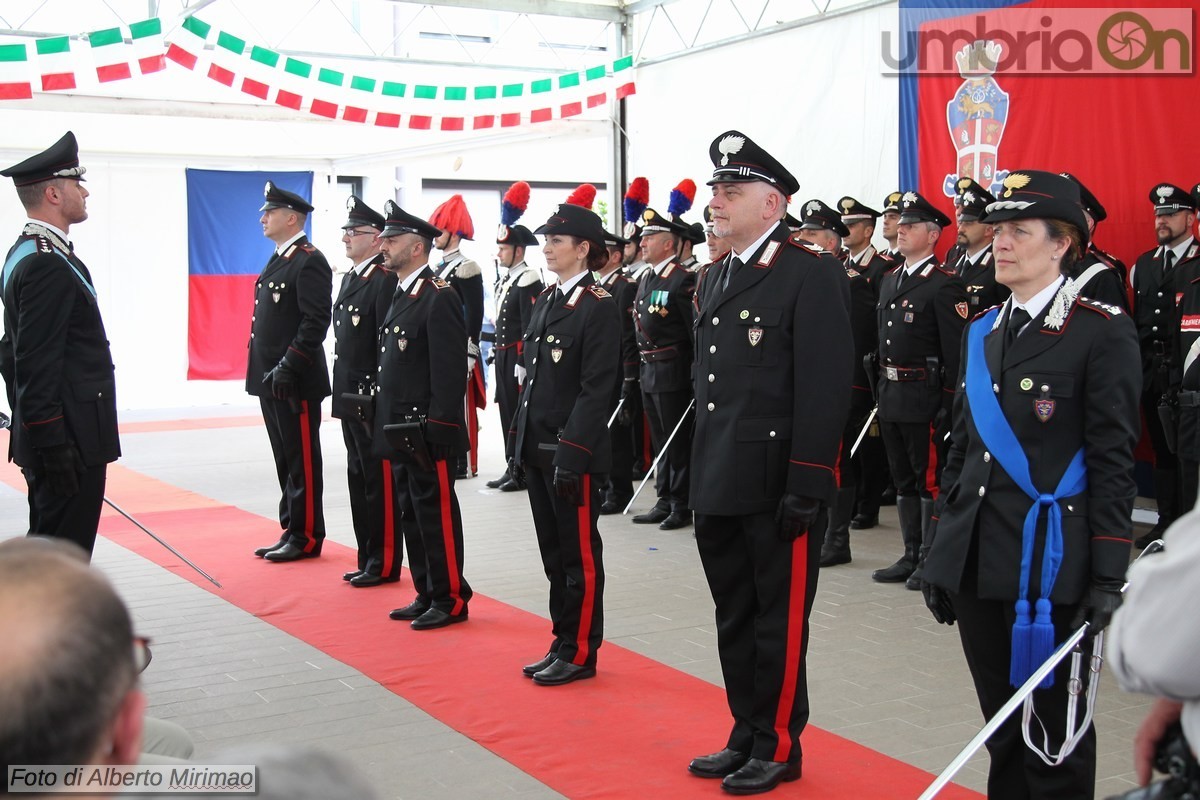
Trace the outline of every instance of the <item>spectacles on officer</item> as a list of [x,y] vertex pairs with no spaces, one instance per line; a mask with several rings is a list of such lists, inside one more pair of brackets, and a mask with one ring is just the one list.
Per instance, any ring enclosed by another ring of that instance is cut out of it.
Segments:
[[380,232],[375,229],[360,230],[358,229],[344,229],[344,235],[351,238],[356,236],[367,235],[377,236]]
[[134,636],[132,641],[133,661],[136,673],[142,673],[152,660],[152,653],[149,647],[151,638],[142,636]]

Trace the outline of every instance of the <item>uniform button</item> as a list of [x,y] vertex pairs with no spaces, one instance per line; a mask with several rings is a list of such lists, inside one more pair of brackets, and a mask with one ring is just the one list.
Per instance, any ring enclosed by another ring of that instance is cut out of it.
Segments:
[[384,353],[386,352],[386,347],[381,347],[381,352]]
[[252,340],[255,336],[255,335],[252,331],[251,336]]
[[377,372],[381,372],[382,370],[382,366],[377,366]]
[[1075,510],[1074,509],[1073,505],[1069,505],[1068,504],[1067,509],[1069,512],[1073,512]]
[[993,384],[993,391],[998,394],[1000,392],[1000,388],[998,384]]
[[984,486],[980,486],[978,490],[978,494],[981,498],[982,497],[986,494],[986,490]]
[[773,431],[773,430],[769,432],[769,436],[772,438],[775,438],[777,434],[776,435],[776,431]]
[[1152,326],[1152,332],[1157,332],[1158,329],[1157,326]]
[[1163,297],[1163,293],[1162,292],[1158,292],[1157,295],[1159,298]]
[[890,345],[891,345],[891,341],[889,340],[885,340],[885,344]]
[[332,357],[335,362],[338,358],[338,354],[336,353],[334,353]]
[[889,328],[893,326],[893,321],[889,320],[887,324]]
[[894,303],[890,305],[890,309],[894,310],[896,307],[896,305]]
[[715,354],[717,351],[717,346],[715,345],[711,345],[709,349],[710,354]]
[[712,323],[714,326],[718,325],[720,321],[718,317],[714,316],[712,319]]
[[707,404],[707,408],[710,412],[711,411],[715,410],[715,404],[711,402]]
[[712,383],[715,379],[715,375],[710,373],[708,376],[708,382]]
[[540,336],[535,338],[535,342],[540,342],[541,337]]
[[256,321],[256,316],[252,315],[252,322]]
[[983,455],[983,460],[985,463],[989,463],[991,459],[990,453],[985,451]]
[[256,306],[259,302],[259,300],[257,299],[255,299],[255,304]]
[[[336,320],[335,323],[336,326],[340,326],[340,320]],[[254,318],[252,316],[252,322]]]
[[536,365],[537,361],[537,358],[535,358],[532,360],[532,364]]
[[1156,309],[1158,308],[1154,309],[1154,312],[1156,315],[1161,313],[1161,309]]
[[102,398],[103,396],[103,395],[102,391],[97,393],[98,398]]
[[524,404],[525,407],[529,406],[528,405],[528,401],[525,401]]

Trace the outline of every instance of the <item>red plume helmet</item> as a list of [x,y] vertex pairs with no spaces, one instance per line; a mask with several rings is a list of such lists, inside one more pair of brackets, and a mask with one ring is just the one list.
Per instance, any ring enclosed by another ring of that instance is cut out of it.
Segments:
[[531,187],[527,182],[517,181],[508,189],[503,198],[501,216],[501,225],[511,226],[517,222],[526,210],[530,199]]
[[591,210],[597,193],[595,186],[589,183],[584,183],[577,187],[565,201],[569,204],[579,206]]
[[456,194],[437,207],[429,219],[430,223],[440,229],[457,235],[466,240],[473,240],[473,224],[463,198],[460,194]]

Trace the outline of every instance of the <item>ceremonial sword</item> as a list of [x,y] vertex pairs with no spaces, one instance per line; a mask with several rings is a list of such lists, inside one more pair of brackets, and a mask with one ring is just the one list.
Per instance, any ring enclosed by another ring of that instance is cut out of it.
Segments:
[[695,405],[695,399],[693,398],[675,426],[671,434],[661,448],[651,467],[646,473],[638,487],[622,513],[623,515],[628,514],[633,504],[651,476],[655,471],[660,461],[667,451],[670,444],[680,429],[684,421]]

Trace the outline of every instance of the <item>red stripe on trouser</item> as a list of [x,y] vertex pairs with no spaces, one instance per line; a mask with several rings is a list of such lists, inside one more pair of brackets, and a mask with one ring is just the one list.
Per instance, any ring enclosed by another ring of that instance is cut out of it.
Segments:
[[802,640],[807,589],[808,549],[808,531],[794,540],[792,544],[791,574],[788,603],[788,617],[786,637],[786,658],[782,679],[781,692],[774,727],[777,738],[777,746],[772,761],[785,762],[790,754],[791,738],[789,727],[794,705],[801,658]]
[[458,556],[455,545],[452,509],[450,497],[450,488],[447,461],[441,460],[435,462],[438,475],[441,522],[446,566],[448,574],[449,590],[450,597],[455,601],[450,613],[455,616],[463,611],[464,603],[459,595],[460,591]]
[[385,459],[381,461],[383,484],[382,500],[384,504],[383,515],[383,561],[380,573],[387,578],[393,570],[395,533],[393,486],[391,462]]
[[579,627],[576,638],[577,652],[573,663],[577,665],[585,665],[590,655],[589,638],[595,604],[596,577],[594,555],[591,544],[591,513],[590,474],[583,474],[581,482],[582,504],[578,507],[577,522],[583,581],[583,600],[581,605]]
[[838,489],[842,488],[842,468],[843,442],[839,442],[837,458],[835,460],[834,469],[835,485]]
[[309,413],[309,404],[307,400],[301,400],[300,433],[304,474],[305,508],[304,534],[306,541],[303,549],[305,553],[311,553],[317,544],[313,534],[314,496],[311,436]]
[[937,499],[939,488],[937,482],[937,473],[938,451],[936,440],[936,427],[931,424],[929,440],[930,442],[925,480],[925,488],[931,495],[933,499]]

